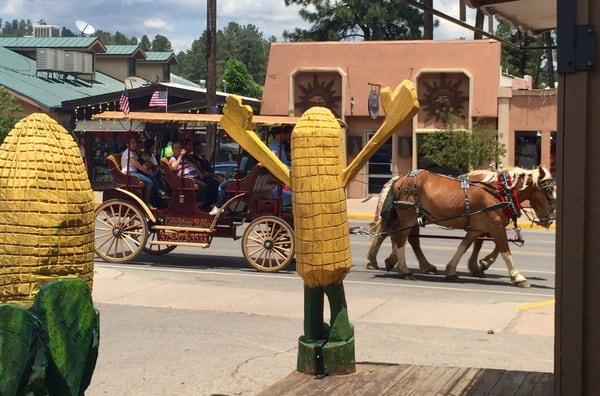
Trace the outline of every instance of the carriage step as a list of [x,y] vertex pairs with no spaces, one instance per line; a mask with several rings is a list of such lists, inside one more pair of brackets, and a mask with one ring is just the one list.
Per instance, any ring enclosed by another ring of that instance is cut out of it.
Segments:
[[201,233],[211,233],[214,231],[208,228],[187,227],[175,226],[166,226],[156,225],[152,227],[152,229],[157,230],[178,231],[196,232]]
[[207,248],[211,245],[207,243],[199,243],[185,242],[163,241],[149,241],[148,243],[152,245],[159,245],[178,246],[199,247],[203,248]]

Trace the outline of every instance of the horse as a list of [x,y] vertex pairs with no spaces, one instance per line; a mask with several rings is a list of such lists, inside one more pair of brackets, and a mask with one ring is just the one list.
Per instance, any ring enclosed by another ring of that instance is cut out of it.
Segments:
[[[398,180],[400,176],[395,176],[388,181],[383,187],[379,197],[376,209],[374,222],[371,228],[371,232],[373,236],[372,242],[367,254],[367,269],[380,269],[378,265],[376,256],[383,242],[390,233],[386,232],[394,226],[384,221],[384,213],[390,210],[394,202],[388,199],[394,195],[390,193],[394,182]],[[418,261],[421,272],[428,274],[437,274],[437,268],[428,261],[420,247],[419,230],[418,226],[412,229],[408,237],[408,241],[412,248]],[[385,266],[388,271],[392,269],[397,263],[397,258],[394,249],[392,252],[385,260]],[[412,278],[412,274],[405,274],[405,277]]]
[[[384,186],[379,196],[375,214],[375,220],[372,225],[371,232],[373,236],[372,242],[367,254],[367,269],[379,269],[377,262],[377,255],[384,240],[390,235],[389,230],[393,229],[394,225],[384,221],[382,214],[386,200],[393,184],[401,176],[395,176],[388,181]],[[469,269],[472,275],[477,276],[483,276],[484,272],[494,263],[499,253],[498,249],[495,247],[493,251],[477,263],[477,258],[483,244],[483,240],[477,239],[474,244],[473,253],[469,260]],[[427,260],[420,247],[420,235],[419,226],[412,228],[409,234],[408,240],[418,261],[420,269],[425,273],[430,274],[437,274],[437,268]],[[487,170],[476,170],[460,176],[462,178],[468,178],[469,182],[488,182],[496,181],[497,171]],[[389,271],[394,268],[397,262],[396,252],[393,248],[392,251],[384,261],[386,269]],[[413,275],[404,274],[404,277],[414,279]]]
[[[507,266],[512,283],[519,287],[530,287],[529,282],[515,267],[509,247],[505,228],[516,214],[508,211],[504,201],[511,202],[529,200],[538,218],[537,222],[546,227],[552,223],[555,211],[556,186],[549,171],[541,166],[533,170],[517,168],[493,176],[485,175],[484,182],[476,182],[466,189],[460,180],[420,170],[398,178],[393,184],[393,197],[395,209],[383,221],[397,226],[390,232],[398,261],[394,269],[404,275],[410,276],[404,253],[404,248],[411,232],[417,225],[434,223],[445,227],[466,229],[467,233],[454,255],[446,267],[446,277],[449,281],[459,279],[455,268],[463,254],[480,235],[487,233],[494,239],[497,248]],[[502,188],[499,181],[501,177],[505,178],[506,188]]]

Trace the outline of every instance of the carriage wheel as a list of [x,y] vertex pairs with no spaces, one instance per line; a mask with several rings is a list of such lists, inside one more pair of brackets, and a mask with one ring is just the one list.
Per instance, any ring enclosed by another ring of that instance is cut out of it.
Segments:
[[294,257],[295,251],[295,246],[292,228],[284,221],[276,217],[270,216],[265,216],[256,219],[249,224],[244,233],[242,239],[242,247],[244,256],[251,266],[260,271],[269,272],[274,272],[283,268],[289,264]]
[[146,253],[153,255],[163,255],[168,253],[174,250],[178,246],[174,245],[162,245],[150,244],[151,241],[156,241],[158,238],[158,233],[151,230],[148,235],[147,241],[146,245],[143,250]]
[[143,250],[148,236],[148,228],[146,220],[139,208],[126,201],[116,199],[105,202],[96,209],[95,216],[96,231],[94,249],[96,254],[106,261],[114,263],[123,263],[131,261],[137,257]]

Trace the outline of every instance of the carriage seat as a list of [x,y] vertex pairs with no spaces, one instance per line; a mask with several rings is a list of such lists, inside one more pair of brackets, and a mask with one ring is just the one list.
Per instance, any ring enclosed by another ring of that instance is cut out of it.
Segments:
[[133,175],[126,175],[121,172],[121,154],[112,154],[106,157],[110,170],[110,171],[116,186],[122,188],[132,188],[143,192],[146,184],[137,177]]
[[197,191],[200,187],[195,183],[194,183],[192,178],[188,177],[183,177],[183,178],[174,171],[169,163],[168,159],[162,158],[160,162],[163,170],[164,170],[164,175],[168,185],[173,191],[182,190],[186,190]]

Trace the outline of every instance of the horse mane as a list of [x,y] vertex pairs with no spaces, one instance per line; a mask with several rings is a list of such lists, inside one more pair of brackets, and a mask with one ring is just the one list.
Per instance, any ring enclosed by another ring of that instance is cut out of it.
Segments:
[[[549,170],[545,167],[537,167],[533,169],[526,169],[518,167],[511,167],[503,170],[503,171],[508,173],[512,181],[511,189],[515,187],[522,176],[526,181],[528,177],[530,177],[534,185],[539,186],[540,182],[553,178]],[[467,176],[481,177],[481,182],[487,183],[496,182],[500,173],[496,171],[486,170],[475,170],[467,173]],[[544,170],[544,176],[542,179],[540,172],[540,168]],[[523,190],[527,187],[527,183],[523,183],[521,189]]]

